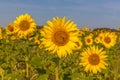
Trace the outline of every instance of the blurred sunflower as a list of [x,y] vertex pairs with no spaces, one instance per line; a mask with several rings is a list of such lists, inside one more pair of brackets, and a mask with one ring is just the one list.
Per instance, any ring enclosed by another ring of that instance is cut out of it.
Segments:
[[17,31],[17,35],[20,37],[24,37],[29,36],[36,30],[36,24],[34,20],[33,20],[29,14],[24,14],[19,16],[18,16],[14,22],[15,30],[16,33]]
[[86,33],[82,30],[78,30],[79,37],[80,36],[86,35],[84,34]]
[[100,44],[100,40],[97,36],[94,40],[94,42],[98,44],[99,42]]
[[103,38],[104,34],[105,33],[101,32],[99,34],[98,32],[98,37],[97,37],[100,43],[101,43]]
[[107,56],[105,50],[104,52],[102,47],[100,50],[97,46],[91,46],[87,48],[83,50],[83,51],[80,58],[81,60],[80,65],[84,66],[84,71],[88,72],[89,71],[95,74],[98,72],[101,72],[101,69],[106,69],[107,64],[108,65],[105,61],[107,60]]
[[85,37],[85,44],[88,45],[92,45],[93,43],[93,35],[89,35]]
[[41,35],[43,36],[42,40],[42,44],[46,47],[47,50],[52,52],[53,53],[57,53],[58,57],[60,58],[66,56],[68,54],[72,53],[72,50],[76,48],[74,47],[78,44],[75,43],[79,41],[78,36],[78,28],[76,27],[77,25],[71,20],[66,21],[66,17],[61,18],[59,17],[55,17],[52,22],[48,20],[47,23],[48,25],[43,27],[43,29],[41,31]]
[[117,35],[111,32],[105,32],[103,37],[102,40],[102,44],[107,48],[109,48],[115,45],[116,43]]
[[75,50],[77,50],[81,49],[83,44],[81,40],[79,40],[79,41],[75,43],[78,45],[75,46]]
[[14,34],[15,33],[14,29],[14,25],[12,24],[8,24],[5,29],[6,30],[6,34],[9,35]]

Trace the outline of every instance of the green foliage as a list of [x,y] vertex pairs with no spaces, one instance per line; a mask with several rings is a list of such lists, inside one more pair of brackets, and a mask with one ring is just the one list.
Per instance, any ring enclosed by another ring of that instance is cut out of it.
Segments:
[[48,80],[48,75],[42,75],[40,76],[35,80]]
[[[75,50],[72,52],[74,53],[60,59],[56,55],[50,54],[48,53],[51,53],[47,51],[43,48],[39,48],[39,45],[35,44],[34,43],[34,36],[32,36],[33,40],[29,41],[28,39],[22,39],[10,40],[9,36],[8,38],[2,39],[0,41],[0,80],[57,80],[57,78],[60,80],[111,80],[119,80],[120,78],[120,40],[118,40],[116,45],[109,49],[105,48],[102,44],[97,44],[93,43],[96,45],[99,45],[99,47],[104,47],[104,49],[107,53],[108,57],[107,59],[108,67],[104,70],[101,71],[101,73],[95,74],[89,72],[85,72],[83,66],[80,65],[80,55],[83,49],[87,47],[87,45],[85,45],[84,38],[85,36],[90,34],[90,32],[85,32],[87,33],[83,36],[81,36],[83,44],[83,47],[79,50]],[[39,37],[41,37],[40,35]]]
[[41,61],[40,57],[36,56],[32,58],[29,62],[30,64],[37,67],[41,67]]

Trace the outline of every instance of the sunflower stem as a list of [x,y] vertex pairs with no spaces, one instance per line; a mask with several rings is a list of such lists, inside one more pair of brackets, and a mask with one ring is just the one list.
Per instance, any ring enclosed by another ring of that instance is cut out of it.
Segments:
[[28,58],[27,56],[25,60],[26,62],[26,78],[30,77],[29,76],[29,64],[27,63],[28,59]]
[[26,64],[26,78],[30,77],[29,76],[29,66],[27,62]]
[[1,67],[0,69],[0,72],[1,80],[4,80],[4,71]]
[[59,77],[59,71],[57,66],[55,69],[55,75],[56,79],[54,80],[60,80]]
[[[29,66],[28,61],[30,56],[28,48],[28,46],[26,48],[26,52],[27,54],[25,58],[26,66],[26,77],[28,80],[29,76]],[[28,45],[28,41],[27,42],[26,40],[27,45]],[[28,38],[27,36],[27,41],[28,39]]]
[[4,80],[4,77],[2,73],[1,76],[1,80]]
[[60,67],[61,69],[60,63],[60,59],[59,59],[57,67],[55,69],[55,80],[63,80],[61,76],[60,75]]

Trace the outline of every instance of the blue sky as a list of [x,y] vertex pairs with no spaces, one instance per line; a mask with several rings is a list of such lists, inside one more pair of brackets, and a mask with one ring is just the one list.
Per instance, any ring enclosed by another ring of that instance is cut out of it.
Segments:
[[40,25],[44,25],[48,19],[51,20],[52,20],[52,18],[57,16],[61,17],[65,16],[68,18],[66,19],[71,19],[77,24],[79,28],[81,28],[85,26],[92,28],[101,27],[118,28],[116,27],[120,26],[120,0],[1,0],[0,3],[0,26],[5,27],[8,23],[12,23],[16,18],[18,16],[25,13],[29,13],[39,26]]

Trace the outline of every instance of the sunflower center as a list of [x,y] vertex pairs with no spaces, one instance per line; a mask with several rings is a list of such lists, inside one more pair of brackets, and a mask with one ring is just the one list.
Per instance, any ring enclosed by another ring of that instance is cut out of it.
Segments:
[[76,44],[79,48],[80,44],[79,41],[78,43],[77,41]]
[[30,25],[31,24],[27,21],[21,21],[20,24],[20,30],[25,31],[28,29],[29,29]]
[[110,37],[106,37],[105,36],[104,41],[109,44],[111,41]]
[[90,63],[90,64],[94,65],[98,65],[100,61],[100,59],[98,55],[96,54],[91,54],[88,59],[88,60]]
[[87,42],[90,43],[90,39],[87,39]]
[[69,38],[69,36],[67,32],[65,31],[58,31],[54,33],[53,38],[54,43],[59,46],[63,46],[68,42]]
[[8,28],[9,31],[11,32],[15,31],[14,30],[13,26],[9,25]]

